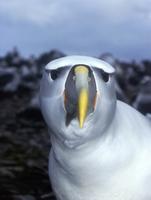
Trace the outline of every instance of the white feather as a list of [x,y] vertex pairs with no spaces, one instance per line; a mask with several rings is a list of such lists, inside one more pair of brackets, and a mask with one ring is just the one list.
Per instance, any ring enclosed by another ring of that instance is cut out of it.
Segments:
[[134,109],[126,104],[116,100],[113,77],[106,83],[101,79],[95,71],[93,71],[97,87],[98,97],[95,111],[87,116],[83,129],[79,128],[79,124],[77,119],[73,119],[68,127],[65,124],[65,112],[62,93],[65,81],[71,67],[76,64],[85,64],[95,67],[99,67],[110,73],[115,72],[112,67],[104,62],[93,58],[77,56],[70,56],[52,62],[45,67],[48,69],[57,68],[64,66],[69,65],[69,70],[56,81],[49,81],[45,73],[41,85],[40,100],[42,112],[50,131],[52,147],[49,159],[49,173],[53,189],[58,200],[151,200],[151,124],[144,116]]

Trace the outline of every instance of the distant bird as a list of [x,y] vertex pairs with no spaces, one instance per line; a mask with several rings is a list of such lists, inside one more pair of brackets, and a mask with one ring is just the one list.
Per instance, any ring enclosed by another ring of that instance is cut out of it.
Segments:
[[113,67],[105,62],[95,58],[80,56],[70,56],[55,60],[46,65],[41,83],[40,94],[40,104],[42,112],[50,133],[52,147],[49,159],[49,173],[53,189],[58,200],[151,200],[151,125],[150,121],[137,111],[128,105],[116,100],[114,85],[114,75],[115,71]]
[[139,110],[143,113],[145,114],[146,113],[151,113],[151,80],[150,76],[145,76],[139,85],[139,92],[133,104],[133,106]]

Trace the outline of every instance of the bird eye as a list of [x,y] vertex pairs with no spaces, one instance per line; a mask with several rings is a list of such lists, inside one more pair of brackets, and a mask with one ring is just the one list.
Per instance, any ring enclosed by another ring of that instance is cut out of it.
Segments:
[[46,70],[46,71],[52,80],[56,80],[58,77],[60,73],[60,70],[59,69],[55,69],[53,70]]
[[104,81],[107,82],[108,82],[109,78],[109,74],[105,72],[102,70],[101,71],[101,75]]
[[60,67],[56,69],[45,69],[45,70],[50,78],[53,80],[56,80],[58,77],[59,79],[59,77],[64,71],[65,73],[67,69],[68,71],[68,66],[64,66],[66,67]]
[[51,70],[50,73],[52,80],[56,80],[58,78],[59,72],[58,70]]

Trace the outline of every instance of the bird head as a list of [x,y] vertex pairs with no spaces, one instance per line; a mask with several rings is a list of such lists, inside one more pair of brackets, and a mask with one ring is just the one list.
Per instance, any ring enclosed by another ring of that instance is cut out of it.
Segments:
[[88,141],[99,138],[104,134],[105,130],[109,127],[114,116],[116,104],[116,98],[114,86],[114,74],[115,70],[112,66],[105,62],[95,58],[84,56],[67,56],[53,61],[49,63],[46,66],[43,73],[40,90],[40,105],[44,118],[53,137],[69,147],[73,147],[78,146]]

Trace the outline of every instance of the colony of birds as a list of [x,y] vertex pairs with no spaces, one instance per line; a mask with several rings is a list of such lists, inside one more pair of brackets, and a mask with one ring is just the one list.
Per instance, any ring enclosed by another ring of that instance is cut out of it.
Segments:
[[[33,199],[54,199],[54,195],[49,192],[51,191],[48,178],[47,171],[48,154],[50,145],[47,130],[42,119],[39,108],[38,99],[39,83],[43,68],[48,62],[57,58],[65,56],[64,54],[57,51],[52,51],[42,55],[37,58],[33,57],[28,59],[24,58],[15,50],[0,58],[0,81],[1,111],[0,117],[1,125],[0,132],[1,146],[0,185],[1,185],[0,192],[0,199],[17,199],[21,200],[23,199],[28,200]],[[146,60],[138,63],[134,61],[132,62],[125,62],[114,59],[110,54],[102,54],[99,58],[104,59],[116,68],[116,89],[118,98],[140,110],[144,114],[150,116],[151,110],[151,62]]]

